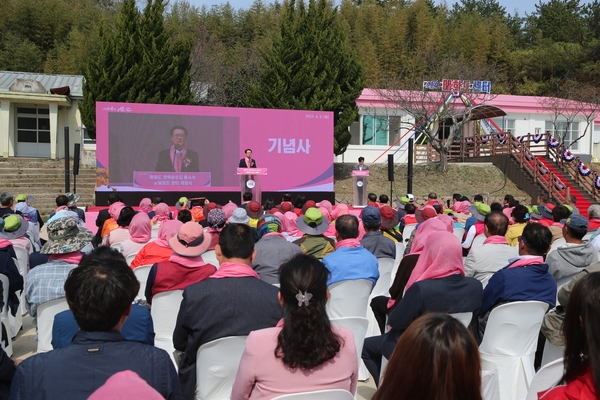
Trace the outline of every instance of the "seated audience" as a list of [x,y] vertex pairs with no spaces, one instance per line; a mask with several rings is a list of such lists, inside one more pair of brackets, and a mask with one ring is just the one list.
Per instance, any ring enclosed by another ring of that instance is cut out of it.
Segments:
[[508,264],[508,260],[518,256],[518,251],[513,247],[508,244],[505,237],[508,226],[508,219],[502,212],[491,212],[485,216],[484,223],[484,234],[486,238],[482,245],[471,249],[464,262],[465,275],[478,279],[482,284],[484,288],[493,274]]
[[357,383],[358,363],[353,336],[350,330],[331,326],[325,307],[328,299],[327,282],[328,271],[316,257],[300,254],[281,266],[279,299],[284,311],[284,318],[274,327],[251,332],[246,341],[246,347],[242,357],[233,388],[231,399],[268,399],[290,393],[330,389],[343,389],[355,394]]
[[121,211],[126,205],[120,201],[117,201],[109,206],[108,212],[110,216],[110,218],[106,220],[102,226],[101,233],[101,238],[107,237],[109,233],[113,230],[118,228],[117,220],[119,217]]
[[534,300],[548,303],[550,308],[554,307],[557,289],[556,282],[548,270],[548,266],[544,261],[543,257],[549,249],[552,236],[548,228],[540,224],[528,224],[523,231],[519,244],[519,256],[510,260],[507,266],[493,274],[484,290],[481,305],[479,322],[480,326],[479,332],[482,337],[489,314],[495,306],[509,302]]
[[369,337],[365,340],[362,354],[362,358],[376,383],[379,382],[382,355],[389,359],[399,339],[412,322],[421,315],[428,312],[444,312],[448,313],[475,312],[480,307],[482,288],[481,283],[473,278],[465,277],[462,262],[461,246],[457,238],[451,233],[444,231],[431,233],[427,239],[424,248],[406,285],[404,295],[389,315],[388,324],[391,330],[380,336]]
[[124,399],[131,400],[160,400],[164,399],[160,393],[153,388],[135,372],[128,370],[116,373],[113,375],[88,398],[88,400]]
[[[309,254],[321,259],[335,251],[336,244],[334,240],[323,235],[327,230],[329,226],[327,221],[323,216],[320,210],[314,207],[306,210],[302,217],[297,218],[297,229],[303,233],[302,237],[292,242],[299,246],[305,254]],[[293,235],[288,231],[291,236]]]
[[[18,267],[8,251],[0,251],[0,274],[4,275],[8,278],[9,284],[9,288],[1,288],[4,290],[8,290],[8,305],[10,313],[15,316],[18,310],[20,302],[17,292],[23,290],[23,286],[24,282],[23,277],[19,271]],[[2,222],[2,218],[0,218],[0,226]],[[2,302],[0,299],[0,305]],[[11,245],[10,249],[12,249]]]
[[[79,267],[73,269],[63,286],[68,304],[80,328],[70,344],[66,347],[30,357],[21,363],[17,369],[11,389],[10,399],[86,399],[112,375],[119,371],[130,370],[135,372],[166,399],[182,399],[175,369],[169,356],[165,351],[148,345],[126,340],[119,332],[130,313],[133,301],[139,290],[139,282],[124,260],[100,258],[91,255],[82,259]],[[71,218],[62,218],[52,223],[64,222]]]
[[130,237],[121,243],[121,252],[125,258],[130,255],[137,254],[151,239],[151,225],[147,213],[143,212],[139,212],[133,216],[129,226],[129,231]]
[[204,261],[202,254],[209,248],[211,241],[211,235],[203,230],[199,224],[191,221],[182,225],[177,234],[168,240],[169,245],[174,252],[168,260],[155,263],[150,270],[146,283],[145,296],[150,304],[155,294],[173,290],[182,290],[192,284],[206,279],[216,271],[216,267]]
[[336,223],[336,250],[332,253],[323,258],[323,262],[328,270],[330,271],[330,275],[327,281],[327,285],[347,280],[357,280],[362,279],[369,280],[375,285],[379,276],[378,263],[377,259],[373,254],[363,247],[358,239],[358,220],[356,216],[352,215],[344,215],[339,217]]
[[1,193],[0,194],[0,217],[4,217],[6,215],[10,214],[14,214],[13,206],[14,204],[14,196],[9,192],[3,192]]
[[[401,337],[389,360],[381,385],[371,400],[411,400],[420,399],[434,400],[438,399],[451,400],[482,400],[481,387],[481,363],[477,343],[469,331],[456,319],[446,313],[430,313],[420,317],[411,324]],[[423,373],[428,370],[432,373]]]
[[471,250],[470,249],[473,242],[474,238],[484,233],[485,224],[484,224],[485,216],[491,212],[491,207],[483,203],[474,203],[474,205],[469,207],[468,208],[475,220],[468,230],[464,230],[466,231],[465,238],[462,244],[463,249]]
[[294,208],[293,210],[299,217],[302,213],[303,207],[307,200],[305,196],[301,194],[298,194],[294,200],[293,204]]
[[203,344],[223,337],[248,335],[252,331],[275,326],[282,316],[282,311],[277,297],[278,289],[274,286],[260,280],[258,274],[250,267],[255,256],[254,243],[254,235],[251,227],[245,224],[228,224],[221,233],[220,241],[215,250],[220,266],[216,273],[207,279],[184,288],[183,298],[177,318],[173,339],[174,348],[184,353],[179,366],[179,376],[185,399],[194,400],[196,385],[196,359],[198,348]]
[[[108,220],[111,219],[111,215],[109,213],[109,208],[106,208],[99,211],[95,222],[98,229],[94,237],[93,241],[95,245],[101,244],[104,223]],[[113,204],[117,202],[123,202],[119,195],[115,193],[108,194],[108,203],[109,207]]]
[[589,224],[588,231],[594,231],[600,228],[600,204],[592,204],[588,209],[588,216]]
[[[559,247],[548,254],[546,258],[550,273],[557,281],[574,275],[578,273],[584,268],[598,261],[598,252],[590,242],[581,240],[587,233],[589,223],[587,219],[581,215],[575,214],[567,219],[562,229],[562,235],[567,243],[563,246]],[[556,209],[563,206],[557,206]]]
[[508,227],[505,237],[509,245],[513,247],[516,247],[518,243],[518,239],[522,234],[523,230],[529,221],[530,218],[529,211],[524,205],[518,205],[513,208],[511,215],[514,223]]
[[206,218],[207,224],[206,231],[211,234],[212,239],[210,245],[208,249],[210,251],[215,249],[219,241],[220,233],[224,227],[226,223],[226,217],[224,211],[221,209],[216,208],[209,211]]
[[555,346],[565,346],[564,337],[563,337],[561,328],[563,323],[570,296],[574,286],[578,281],[587,275],[596,272],[600,272],[600,262],[597,262],[585,268],[584,268],[567,283],[562,286],[558,292],[556,308],[545,315],[541,328],[541,332],[550,343]]
[[555,207],[552,211],[552,215],[553,223],[549,227],[553,237],[551,244],[555,242],[558,238],[563,238],[563,234],[562,229],[564,224],[560,221],[563,221],[569,217],[571,213],[565,206],[560,205]]
[[183,223],[189,222],[193,220],[190,210],[184,209],[182,209],[178,211],[177,216],[177,220],[182,222]]
[[32,242],[27,234],[27,231],[30,224],[19,215],[13,214],[4,217],[1,222],[0,229],[0,238],[10,241],[13,246],[19,246],[26,249],[30,255],[34,249]]
[[228,223],[233,224],[244,224],[248,225],[250,221],[250,219],[247,214],[247,212],[245,208],[239,207],[234,210],[230,218],[228,219]]
[[115,244],[121,243],[125,240],[131,237],[129,230],[129,226],[133,218],[136,214],[132,207],[127,206],[122,208],[119,214],[117,221],[118,228],[111,231],[104,239],[104,245],[109,246]]
[[565,372],[562,380],[563,384],[544,393],[539,393],[537,398],[546,400],[579,399],[597,399],[600,387],[600,349],[598,339],[600,335],[600,319],[598,315],[598,305],[600,301],[600,273],[589,273],[579,280],[575,285],[570,296],[562,329],[566,344],[564,362]]
[[24,291],[26,308],[33,320],[34,327],[36,325],[37,307],[45,302],[65,297],[64,284],[71,271],[77,267],[82,257],[80,250],[90,243],[93,236],[91,232],[86,229],[79,227],[74,217],[65,216],[58,218],[47,224],[48,240],[41,249],[41,254],[50,254],[49,261],[45,264],[40,265],[29,271],[26,277]]
[[391,207],[387,205],[383,205],[380,209],[381,218],[381,222],[380,229],[384,237],[388,238],[394,242],[402,242],[403,239],[399,229],[397,227],[399,221],[397,213]]
[[366,206],[362,212],[362,224],[366,232],[362,239],[360,240],[360,244],[378,258],[390,258],[395,259],[396,255],[396,246],[394,241],[384,236],[380,229],[381,219],[380,209],[372,206]]
[[138,211],[143,212],[147,214],[153,211],[153,208],[152,203],[150,198],[143,198],[140,202],[139,204]]
[[171,220],[172,218],[171,212],[169,206],[165,203],[158,203],[154,208],[154,215],[151,219],[152,226],[160,226],[161,223],[165,221]]
[[184,224],[176,220],[168,220],[161,224],[158,233],[158,238],[152,242],[147,243],[137,254],[131,264],[131,268],[134,269],[140,266],[151,265],[163,261],[168,261],[173,252],[168,243],[169,239],[176,235],[179,229]]
[[264,213],[260,203],[259,203],[255,201],[252,201],[246,205],[246,209],[249,219],[250,217],[249,225],[255,229],[258,222],[258,220],[263,214]]
[[259,241],[255,244],[256,256],[252,264],[252,268],[258,273],[261,280],[271,284],[279,283],[279,269],[281,265],[302,252],[299,246],[287,241],[285,237],[281,233],[282,225],[280,219],[273,215],[265,214],[259,218],[257,225]]

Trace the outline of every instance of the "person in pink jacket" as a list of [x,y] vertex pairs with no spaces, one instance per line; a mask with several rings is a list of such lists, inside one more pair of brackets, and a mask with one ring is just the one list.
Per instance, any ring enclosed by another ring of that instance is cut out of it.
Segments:
[[241,360],[231,395],[231,400],[250,399],[269,399],[286,394],[331,389],[344,389],[354,394],[356,390],[358,363],[356,349],[351,331],[345,328],[332,326],[326,312],[325,306],[329,295],[326,284],[329,273],[325,266],[313,256],[300,254],[281,266],[279,299],[284,311],[284,318],[274,327],[251,332],[246,341],[246,347]]

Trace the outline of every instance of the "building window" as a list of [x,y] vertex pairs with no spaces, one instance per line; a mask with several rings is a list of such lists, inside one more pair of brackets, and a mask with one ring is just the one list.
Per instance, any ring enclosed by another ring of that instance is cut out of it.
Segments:
[[[493,120],[498,127],[504,132],[506,132],[510,131],[513,135],[519,135],[515,133],[515,119],[508,119],[501,117],[499,118],[493,118]],[[495,127],[493,127],[494,129],[495,131]]]
[[83,144],[86,145],[86,144],[90,145],[94,145],[96,144],[96,140],[90,137],[86,127],[82,125],[83,139]]
[[580,134],[579,126],[579,122],[556,121],[554,124],[552,121],[545,121],[545,129],[549,132],[571,150],[579,150],[579,142],[572,144],[572,143],[579,138]]
[[363,126],[362,145],[387,145],[388,143],[387,116],[377,116],[363,115]]
[[17,107],[17,142],[24,143],[50,143],[50,129],[49,110],[48,108],[26,107]]

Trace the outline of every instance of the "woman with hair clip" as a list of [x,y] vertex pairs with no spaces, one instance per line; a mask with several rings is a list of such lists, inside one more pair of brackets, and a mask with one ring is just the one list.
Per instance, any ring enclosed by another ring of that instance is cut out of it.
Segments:
[[594,272],[583,277],[575,284],[570,295],[564,320],[562,326],[562,330],[566,344],[564,361],[565,371],[563,379],[564,384],[549,391],[537,394],[539,399],[548,400],[600,400],[597,389],[600,384],[600,315],[598,309],[600,302],[600,272]]
[[280,291],[278,296],[284,311],[284,317],[276,327],[251,332],[246,341],[246,346],[233,387],[231,399],[269,399],[285,394],[330,389],[344,389],[354,394],[356,390],[358,363],[352,332],[347,329],[332,326],[326,313],[325,306],[329,295],[326,284],[329,272],[322,263],[313,256],[301,254],[296,256],[280,267]]
[[383,382],[371,400],[481,400],[480,360],[478,346],[474,338],[461,322],[445,313],[430,313],[420,317],[411,324],[399,340],[385,370]]

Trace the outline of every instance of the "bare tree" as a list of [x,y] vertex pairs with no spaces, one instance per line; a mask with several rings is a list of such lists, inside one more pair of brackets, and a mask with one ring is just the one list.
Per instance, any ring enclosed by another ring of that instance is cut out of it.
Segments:
[[[567,80],[557,83],[555,86],[556,97],[542,97],[538,98],[539,102],[547,113],[550,114],[554,132],[554,137],[565,147],[570,148],[585,137],[587,133],[593,129],[593,122],[595,118],[600,110],[600,90],[596,87],[571,80]],[[585,123],[585,127],[582,132],[580,128],[577,133],[573,131],[573,125],[576,121]]]

